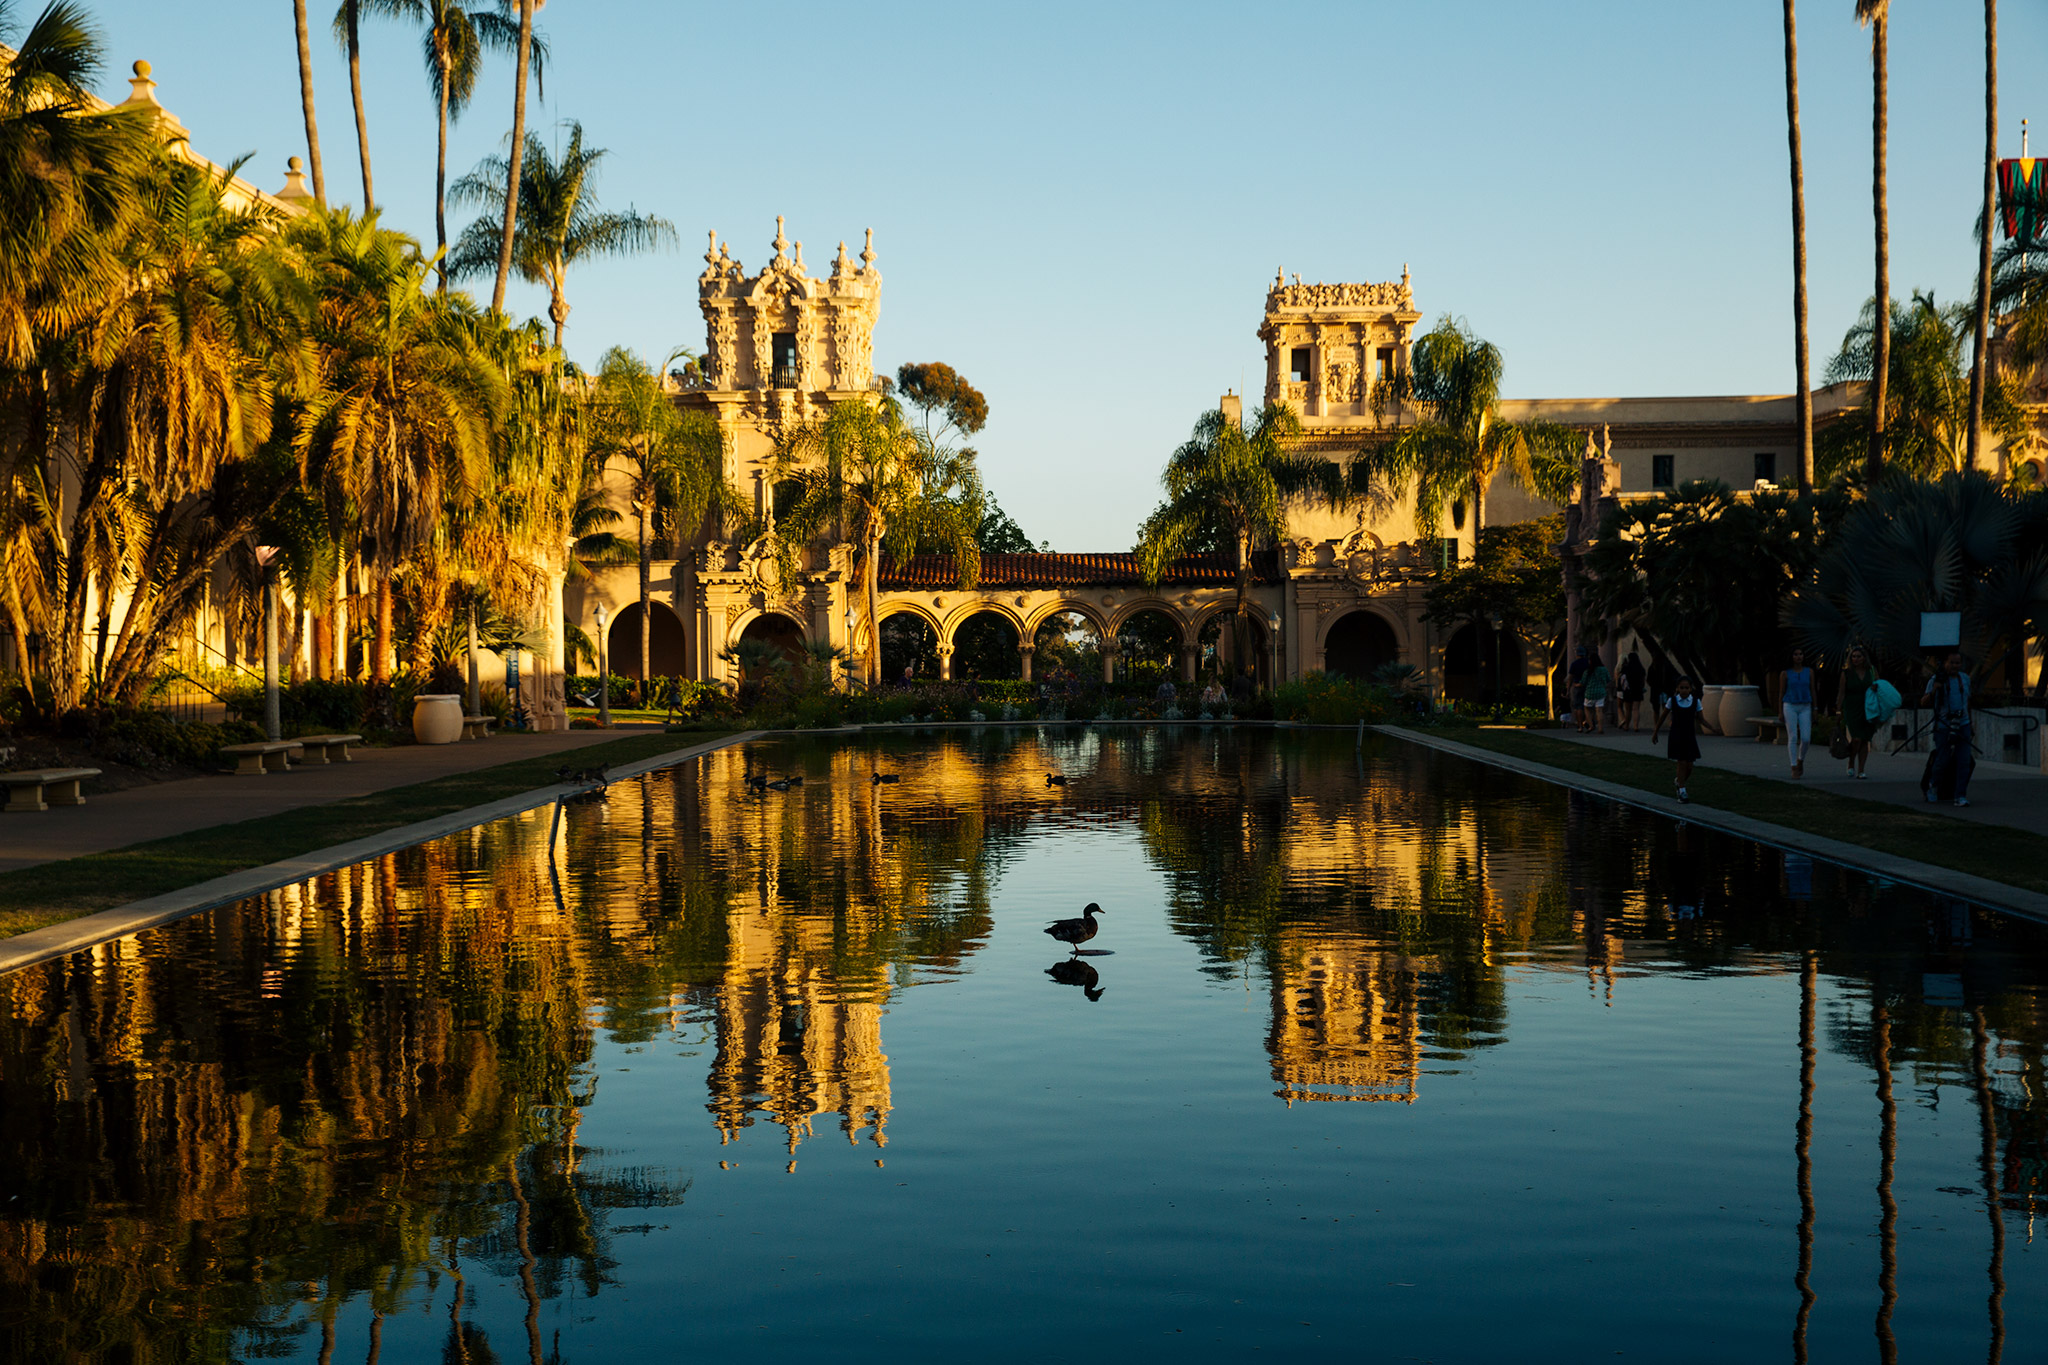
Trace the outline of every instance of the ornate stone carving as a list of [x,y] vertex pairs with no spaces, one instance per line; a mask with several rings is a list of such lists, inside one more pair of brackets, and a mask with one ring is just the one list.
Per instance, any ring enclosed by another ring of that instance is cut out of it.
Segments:
[[1269,312],[1280,309],[1369,308],[1408,310],[1413,306],[1412,289],[1404,272],[1403,282],[1395,283],[1371,283],[1301,284],[1298,277],[1293,285],[1277,282],[1269,291],[1267,306]]

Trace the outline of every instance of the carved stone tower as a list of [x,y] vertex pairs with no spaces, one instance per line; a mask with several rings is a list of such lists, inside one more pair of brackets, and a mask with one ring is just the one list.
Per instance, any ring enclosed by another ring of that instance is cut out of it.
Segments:
[[700,281],[700,304],[707,327],[702,379],[706,393],[722,412],[736,404],[756,419],[772,425],[812,417],[832,402],[872,388],[872,338],[879,307],[880,279],[870,231],[857,265],[842,240],[829,279],[808,276],[800,243],[786,239],[783,218],[778,215],[773,259],[753,277],[712,232]]
[[1369,416],[1373,382],[1405,368],[1412,331],[1420,316],[1414,306],[1411,280],[1405,267],[1399,283],[1302,284],[1298,276],[1290,286],[1279,273],[1268,293],[1259,339],[1266,343],[1265,403],[1288,402],[1311,428],[1319,421]]

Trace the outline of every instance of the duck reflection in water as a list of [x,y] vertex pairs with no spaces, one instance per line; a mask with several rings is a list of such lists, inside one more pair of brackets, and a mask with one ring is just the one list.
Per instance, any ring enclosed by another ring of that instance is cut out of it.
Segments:
[[1071,957],[1057,962],[1045,972],[1060,984],[1081,987],[1087,999],[1092,1002],[1100,999],[1106,990],[1100,986],[1099,972],[1093,964],[1078,957]]

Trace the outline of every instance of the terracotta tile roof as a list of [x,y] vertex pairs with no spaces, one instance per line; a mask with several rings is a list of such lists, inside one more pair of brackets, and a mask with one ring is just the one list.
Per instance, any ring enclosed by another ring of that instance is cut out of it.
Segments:
[[[1047,588],[1089,586],[1140,587],[1144,581],[1138,556],[1130,553],[1077,554],[1032,553],[982,555],[978,585],[987,588]],[[959,581],[954,559],[951,555],[916,555],[900,562],[884,562],[877,585],[884,590],[957,588]],[[1229,555],[1196,555],[1176,560],[1162,580],[1163,585],[1234,585],[1235,570]],[[1279,582],[1277,553],[1259,550],[1252,555],[1253,582]]]

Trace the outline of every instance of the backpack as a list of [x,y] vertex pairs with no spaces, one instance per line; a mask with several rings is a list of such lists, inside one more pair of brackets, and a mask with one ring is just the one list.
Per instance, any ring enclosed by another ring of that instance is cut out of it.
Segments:
[[1893,685],[1880,678],[1872,684],[1866,693],[1865,710],[1866,719],[1878,726],[1888,722],[1901,703],[1901,695]]

